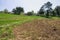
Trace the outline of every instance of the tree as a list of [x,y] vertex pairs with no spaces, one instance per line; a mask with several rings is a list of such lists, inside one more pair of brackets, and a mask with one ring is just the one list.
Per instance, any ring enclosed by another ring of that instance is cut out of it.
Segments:
[[3,13],[3,11],[0,11],[0,13]]
[[16,12],[16,8],[15,10],[14,8],[12,12],[15,14],[18,14]]
[[22,13],[20,12],[24,12],[24,9],[21,7],[17,7],[11,11],[13,12],[13,13],[18,15]]
[[7,14],[8,12],[7,8],[6,10],[5,8],[3,12]]
[[43,12],[44,8],[43,10],[44,5],[43,5],[40,10],[39,10],[37,15],[44,16],[44,10]]
[[52,16],[56,16],[55,10],[52,11]]
[[58,17],[60,17],[60,6],[56,6],[55,11],[57,12],[55,12]]
[[45,4],[45,9],[47,18],[49,18],[49,14],[50,16],[52,11],[51,5],[52,7],[52,3],[48,2],[46,3]]
[[30,12],[26,12],[28,13],[26,15],[30,16],[34,14],[34,11]]
[[48,2],[43,5],[42,6],[38,13],[38,14],[49,17],[49,15],[51,15],[50,11],[51,13],[52,11],[52,7],[51,9],[52,3]]
[[49,18],[49,10],[47,10],[46,17],[47,18]]

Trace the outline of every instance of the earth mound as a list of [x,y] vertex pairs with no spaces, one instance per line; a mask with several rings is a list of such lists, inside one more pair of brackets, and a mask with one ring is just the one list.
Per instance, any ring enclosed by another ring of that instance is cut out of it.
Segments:
[[20,25],[19,26],[14,28],[13,31],[13,32],[15,36],[15,40],[60,40],[60,20],[47,19],[37,19],[39,20],[34,20],[30,22],[22,23],[24,24]]

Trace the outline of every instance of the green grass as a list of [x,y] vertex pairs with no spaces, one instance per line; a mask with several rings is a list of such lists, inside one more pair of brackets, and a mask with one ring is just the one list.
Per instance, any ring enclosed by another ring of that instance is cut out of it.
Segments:
[[31,16],[19,15],[7,14],[0,14],[0,40],[7,40],[13,38],[13,35],[12,30],[14,27],[14,26],[22,24],[22,23],[30,21],[36,19],[41,18],[38,16]]
[[0,14],[0,25],[4,25],[10,23],[19,21],[30,20],[36,18],[38,18],[38,16],[28,16],[18,15],[6,14]]

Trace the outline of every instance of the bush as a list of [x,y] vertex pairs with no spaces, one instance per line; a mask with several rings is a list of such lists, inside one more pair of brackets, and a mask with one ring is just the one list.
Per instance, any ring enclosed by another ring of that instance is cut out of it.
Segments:
[[26,16],[27,15],[30,16],[34,14],[33,12],[27,12]]

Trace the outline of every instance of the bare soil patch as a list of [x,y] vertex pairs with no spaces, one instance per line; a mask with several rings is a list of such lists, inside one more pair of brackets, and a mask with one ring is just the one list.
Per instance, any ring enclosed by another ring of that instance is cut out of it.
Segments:
[[13,30],[14,36],[15,34],[15,39],[13,40],[60,40],[60,20],[47,19],[36,19],[38,20],[34,20],[30,22],[23,23],[22,25],[18,25],[18,27],[15,27]]

